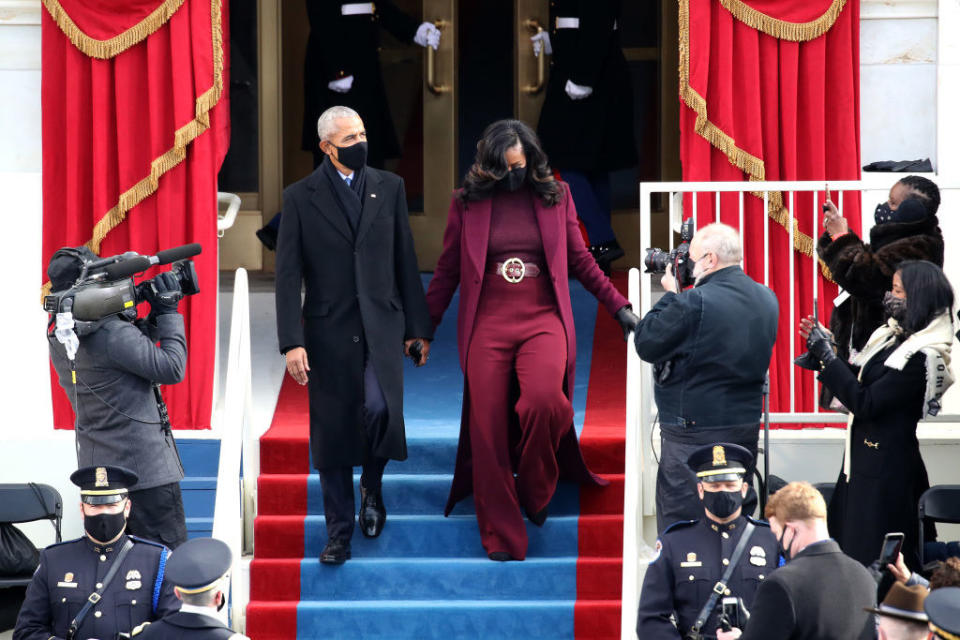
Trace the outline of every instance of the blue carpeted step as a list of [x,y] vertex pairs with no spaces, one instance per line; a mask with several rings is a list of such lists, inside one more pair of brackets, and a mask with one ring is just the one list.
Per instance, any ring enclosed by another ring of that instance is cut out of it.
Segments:
[[301,565],[301,600],[320,600],[433,600],[441,593],[445,599],[482,600],[548,600],[565,598],[576,591],[576,577],[577,561],[575,557],[531,558],[523,562],[495,562],[485,558],[373,558],[353,559],[341,567],[322,565],[317,559],[305,559]]
[[[481,543],[476,517],[463,515],[446,517],[440,516],[388,515],[386,526],[378,539],[366,539],[356,530],[351,542],[353,558],[374,557],[380,558],[441,557],[486,557]],[[578,516],[550,517],[541,529],[527,522],[527,531],[529,539],[528,557],[534,558],[568,556],[575,556],[577,552]],[[326,528],[323,516],[311,515],[305,518],[304,558],[317,558],[327,539]]]
[[[388,515],[439,515],[443,513],[452,481],[452,475],[386,473],[383,479],[383,490],[384,500]],[[579,485],[561,481],[549,507],[550,516],[573,515],[579,514]],[[318,474],[313,474],[307,477],[307,513],[312,515],[323,514],[323,505],[321,487]],[[459,502],[452,513],[459,515],[471,515],[475,513],[472,497]],[[354,475],[355,501],[359,507],[359,491],[360,473]]]
[[416,433],[411,433],[413,425],[408,427],[407,436],[408,458],[404,461],[390,461],[386,468],[386,473],[419,474],[452,474],[455,465],[458,440],[455,430],[451,428],[451,421],[449,416],[444,420],[438,420],[435,426],[422,420],[416,420]]
[[553,640],[574,639],[574,600],[511,601],[507,600],[447,600],[425,601],[396,600],[392,601],[301,601],[296,612],[298,636],[304,638],[332,638],[408,640],[430,638],[446,639],[479,638],[486,640],[515,640],[521,638],[549,638]]
[[217,480],[216,476],[211,477],[197,476],[187,476],[180,483],[185,516],[189,518],[196,517],[212,517],[215,503]]

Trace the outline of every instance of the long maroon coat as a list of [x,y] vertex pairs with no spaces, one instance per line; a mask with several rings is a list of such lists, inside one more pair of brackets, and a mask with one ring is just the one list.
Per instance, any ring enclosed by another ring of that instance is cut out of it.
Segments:
[[[427,292],[427,302],[434,328],[438,325],[458,286],[460,290],[458,317],[458,347],[461,367],[464,373],[486,266],[492,203],[490,199],[463,203],[455,192],[450,208],[443,249]],[[603,304],[611,315],[630,302],[615,289],[597,265],[584,244],[573,201],[566,183],[560,182],[564,195],[557,205],[545,206],[538,197],[533,197],[548,272],[539,276],[551,278],[567,340],[567,364],[565,391],[568,398],[572,398],[574,383],[576,343],[568,275],[575,277]],[[465,383],[460,433],[455,473],[445,512],[449,514],[456,503],[472,493],[472,456],[469,434],[469,393]],[[602,485],[604,481],[589,470],[584,462],[573,423],[562,440],[558,452],[561,478]]]

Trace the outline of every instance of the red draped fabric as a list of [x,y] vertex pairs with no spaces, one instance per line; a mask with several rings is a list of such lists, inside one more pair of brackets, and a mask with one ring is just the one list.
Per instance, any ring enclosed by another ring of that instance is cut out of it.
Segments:
[[[179,304],[185,318],[189,354],[185,381],[163,388],[174,428],[210,428],[216,340],[217,270],[217,174],[229,141],[229,111],[226,104],[228,21],[220,0],[43,0],[45,10],[42,22],[43,268],[58,247],[86,244],[102,257],[131,250],[148,255],[169,247],[196,242],[202,245],[203,253],[195,259],[201,292]],[[73,411],[54,374],[52,389],[55,428],[73,428]],[[143,277],[153,277],[159,270],[152,269]]]
[[[859,0],[680,0],[680,101],[681,157],[685,181],[800,180],[854,180],[860,177],[859,113]],[[770,192],[766,212],[762,193],[744,196],[744,268],[755,280],[766,283],[776,292],[780,305],[778,336],[771,365],[771,408],[774,412],[813,411],[816,393],[813,373],[795,368],[791,359],[806,349],[796,333],[799,318],[811,313],[816,289],[821,320],[826,324],[837,288],[815,265],[815,240],[822,231],[822,193],[812,194]],[[739,229],[738,194],[726,194],[721,197],[720,220]],[[697,227],[717,220],[713,193],[697,196]],[[860,232],[860,194],[844,193],[843,206],[852,229]],[[692,213],[693,200],[689,195],[684,202],[685,215]],[[796,381],[793,399],[790,392],[791,371]],[[836,203],[841,196],[833,190],[831,197]],[[769,256],[769,269],[764,268],[764,256]]]

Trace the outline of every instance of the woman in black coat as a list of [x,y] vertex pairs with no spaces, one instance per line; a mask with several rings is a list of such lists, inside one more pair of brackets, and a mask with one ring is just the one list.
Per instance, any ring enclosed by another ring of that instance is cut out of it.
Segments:
[[800,335],[807,339],[807,347],[822,368],[820,380],[851,412],[843,466],[827,513],[830,531],[845,553],[867,566],[879,557],[884,534],[898,531],[906,534],[902,553],[910,569],[919,570],[917,508],[919,497],[930,486],[916,435],[917,422],[926,414],[937,415],[943,393],[953,381],[949,366],[953,331],[951,313],[954,297],[949,283],[939,267],[927,261],[911,261],[903,263],[892,276],[893,286],[882,299],[888,322],[875,330],[851,365],[836,355],[831,337],[822,326],[815,326],[812,317],[801,321]]

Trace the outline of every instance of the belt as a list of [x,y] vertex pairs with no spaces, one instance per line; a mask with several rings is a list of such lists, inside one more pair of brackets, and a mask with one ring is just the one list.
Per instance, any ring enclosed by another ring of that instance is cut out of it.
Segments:
[[373,14],[375,11],[374,3],[370,2],[365,3],[349,3],[341,5],[341,15],[358,15]]
[[540,268],[534,263],[525,263],[519,258],[514,257],[502,262],[496,263],[492,268],[488,269],[488,273],[502,276],[507,282],[514,283],[518,283],[527,277],[538,277],[541,272]]
[[[580,17],[555,17],[555,29],[580,29]],[[614,20],[613,30],[617,30],[617,24]]]

